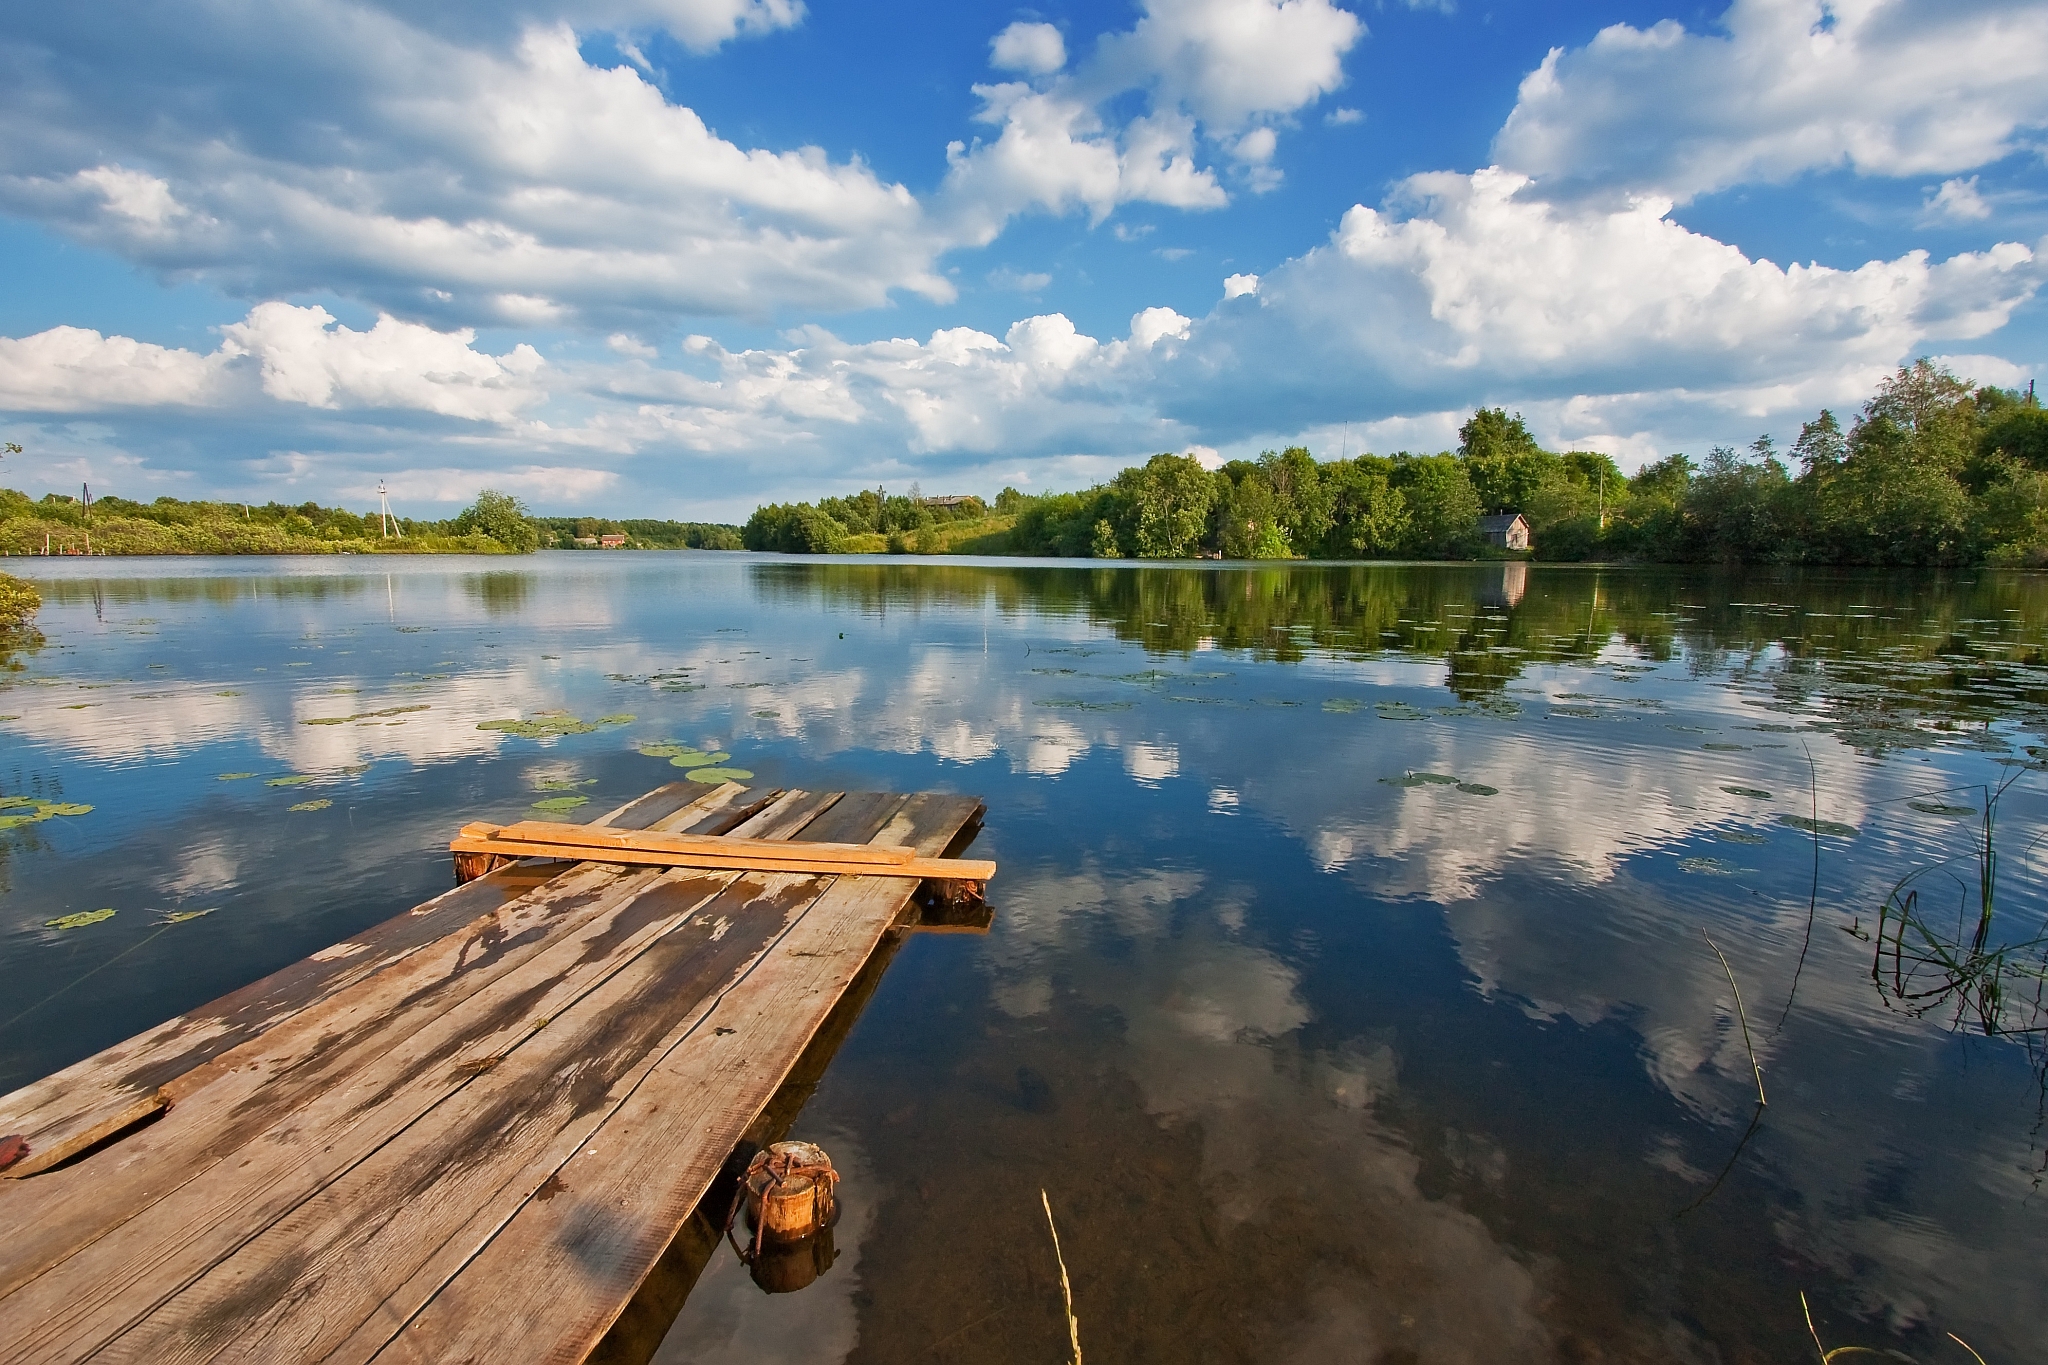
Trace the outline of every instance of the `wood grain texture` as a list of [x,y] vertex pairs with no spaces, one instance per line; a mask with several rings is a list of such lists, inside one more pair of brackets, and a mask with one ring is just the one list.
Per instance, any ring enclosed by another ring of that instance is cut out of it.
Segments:
[[[167,1106],[160,1087],[339,993],[574,868],[571,861],[508,866],[444,894],[338,944],[0,1098],[0,1132],[23,1134],[31,1146],[30,1156],[3,1173],[11,1181],[36,1175]],[[701,833],[749,800],[749,790],[731,782],[705,793],[700,784],[676,783],[655,790],[597,818],[619,829],[658,825]],[[757,792],[754,809],[780,792]]]
[[[594,861],[509,865],[236,993],[2,1101],[80,1132],[121,1116],[108,1102],[173,1101],[164,1117],[81,1163],[0,1188],[0,1360],[477,1359],[579,1358],[598,1342],[843,995],[907,908],[918,883],[904,878],[729,870],[661,871]],[[598,817],[613,828],[866,845],[929,859],[965,842],[982,808],[971,798],[768,791],[674,783]],[[515,1299],[520,1326],[486,1322]]]
[[[535,1030],[549,1015],[600,985],[635,953],[731,884],[733,873],[650,875],[601,864],[582,864],[562,896],[594,895],[596,909],[496,973],[447,1011],[421,1000],[397,1038],[384,1037],[382,1047],[350,1050],[360,1064],[266,1126],[236,1125],[239,1157],[187,1178],[168,1146],[197,1125],[184,1123],[160,1140],[139,1145],[121,1169],[94,1175],[86,1163],[74,1181],[96,1205],[103,1180],[135,1202],[135,1185],[165,1185],[150,1208],[25,1283],[9,1283],[0,1299],[0,1360],[68,1359],[85,1354],[190,1280],[472,1078],[465,1070]],[[831,804],[835,794],[785,793],[741,828],[763,834],[794,832]],[[346,1026],[325,1006],[304,1016],[309,1027]],[[46,1256],[49,1242],[32,1223],[22,1241]],[[694,821],[701,813],[688,807],[663,818],[663,823]],[[61,1186],[36,1200],[63,1210]],[[221,1094],[232,1123],[238,1097],[231,1088]],[[264,1074],[252,1068],[229,1073],[261,1081]],[[458,961],[471,951],[467,942],[453,945]],[[200,1119],[223,1106],[206,1105]],[[60,1215],[59,1229],[76,1226]]]
[[[792,926],[782,940],[716,1001],[702,1019],[667,1048],[641,1081],[623,1095],[586,1144],[536,1182],[520,1209],[376,1356],[379,1361],[582,1361],[593,1350],[690,1214],[738,1141],[765,1108],[834,1007],[910,902],[911,889],[895,878],[840,877]],[[874,839],[939,853],[980,806],[970,798],[917,797],[898,805]],[[503,1286],[517,1282],[547,1284],[547,1296],[507,1295]]]

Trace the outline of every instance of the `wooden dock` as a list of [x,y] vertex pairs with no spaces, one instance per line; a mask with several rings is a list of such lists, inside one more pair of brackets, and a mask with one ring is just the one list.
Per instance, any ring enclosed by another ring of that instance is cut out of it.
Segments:
[[[953,919],[899,866],[877,875],[563,861],[505,865],[387,922],[0,1099],[0,1135],[22,1134],[29,1151],[0,1177],[0,1362],[249,1360],[270,1361],[570,1362],[645,1354],[712,1248],[702,1204],[739,1143],[779,1137],[904,931]],[[591,822],[619,830],[905,849],[922,859],[955,854],[978,832],[982,805],[973,797],[755,790],[675,783]]]

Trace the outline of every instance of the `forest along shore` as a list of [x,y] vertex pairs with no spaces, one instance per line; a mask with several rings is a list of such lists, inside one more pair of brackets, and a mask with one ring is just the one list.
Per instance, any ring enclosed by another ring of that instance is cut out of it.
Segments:
[[147,504],[111,495],[85,500],[55,493],[36,499],[13,489],[0,489],[0,555],[41,555],[511,554],[616,541],[621,548],[739,549],[738,528],[708,523],[534,517],[519,499],[495,490],[482,490],[475,503],[454,518],[437,521],[389,516],[375,510],[360,514],[310,501],[300,504],[187,501],[162,496]]
[[2048,567],[2048,416],[2032,393],[1978,385],[1924,359],[1887,379],[1846,428],[1826,409],[1805,425],[1784,458],[1768,434],[1740,449],[1716,446],[1701,460],[1673,453],[1626,475],[1605,453],[1542,450],[1519,415],[1482,407],[1462,427],[1457,451],[1318,460],[1303,446],[1206,469],[1192,456],[1166,453],[1083,492],[1027,494],[1008,487],[987,506],[979,498],[888,495],[885,490],[758,508],[742,532],[747,549],[796,553],[903,552],[1162,559],[1472,559],[1501,554],[1481,539],[1480,517],[1520,513],[1531,527],[1533,558],[1555,561]]

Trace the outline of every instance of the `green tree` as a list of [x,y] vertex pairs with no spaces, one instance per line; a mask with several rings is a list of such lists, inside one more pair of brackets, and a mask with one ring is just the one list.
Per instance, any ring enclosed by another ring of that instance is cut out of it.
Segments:
[[1293,553],[1310,553],[1322,544],[1331,527],[1333,514],[1332,495],[1325,485],[1324,466],[1318,464],[1306,447],[1290,447],[1277,454],[1264,451],[1257,465],[1273,496],[1275,519]]
[[1421,557],[1469,557],[1477,543],[1477,524],[1481,504],[1464,463],[1446,452],[1438,455],[1397,457],[1390,481],[1399,489],[1409,515],[1409,529],[1403,552]]
[[1122,471],[1111,485],[1125,514],[1118,538],[1140,558],[1190,558],[1196,553],[1206,530],[1215,490],[1209,473],[1192,457],[1163,453],[1152,457],[1144,467]]
[[[481,534],[518,553],[529,553],[539,547],[539,530],[530,519],[527,507],[513,495],[490,489],[480,490],[475,502],[455,518],[452,527],[458,535]],[[310,530],[311,520],[302,508],[290,514],[286,524],[300,523]],[[318,512],[315,504],[307,504]]]
[[1412,520],[1404,494],[1390,483],[1388,462],[1370,455],[1336,463],[1327,468],[1323,482],[1331,497],[1331,531],[1317,552],[1332,557],[1389,557],[1399,554],[1409,542]]
[[1500,408],[1480,408],[1460,429],[1460,454],[1484,514],[1526,511],[1540,488],[1555,477],[1557,458],[1540,448],[1518,412],[1511,418]]
[[1225,478],[1217,506],[1217,546],[1224,557],[1232,559],[1281,559],[1293,557],[1288,535],[1280,520],[1280,503],[1260,466],[1252,465],[1234,484]]

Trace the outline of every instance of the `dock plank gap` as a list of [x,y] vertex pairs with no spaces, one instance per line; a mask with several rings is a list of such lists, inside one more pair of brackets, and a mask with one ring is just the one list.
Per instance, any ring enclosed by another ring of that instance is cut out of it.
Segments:
[[0,1361],[550,1361],[643,1358],[714,1243],[699,1225],[722,1221],[732,1159],[781,1136],[906,933],[986,931],[992,862],[959,857],[981,828],[982,802],[957,795],[822,792],[672,783],[587,823],[466,824],[451,843],[459,885],[450,892],[0,1099]]

